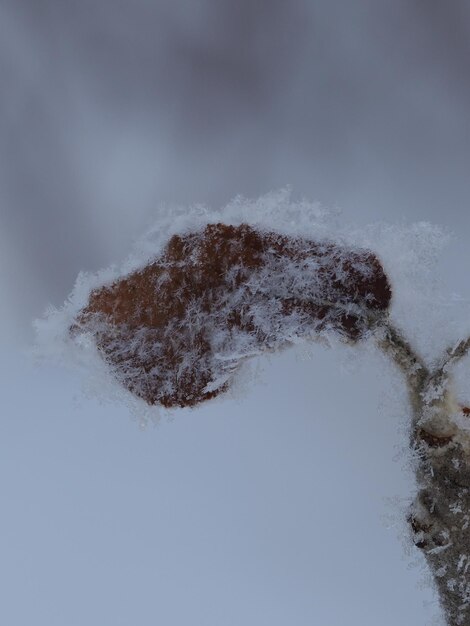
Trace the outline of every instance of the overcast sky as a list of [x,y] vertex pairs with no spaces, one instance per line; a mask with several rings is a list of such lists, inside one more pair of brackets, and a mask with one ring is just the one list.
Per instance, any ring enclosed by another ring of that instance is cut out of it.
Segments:
[[389,526],[382,518],[401,511],[385,504],[383,497],[408,498],[412,488],[402,459],[393,461],[403,436],[399,429],[405,405],[395,404],[382,364],[369,355],[361,368],[340,373],[343,356],[320,350],[317,358],[305,362],[288,353],[266,365],[262,384],[250,387],[241,401],[227,400],[179,416],[159,428],[141,432],[122,406],[100,406],[96,400],[83,398],[76,378],[52,367],[33,371],[18,354],[32,339],[31,322],[50,302],[58,307],[68,295],[79,270],[96,270],[126,256],[135,237],[157,218],[160,205],[202,203],[218,208],[237,194],[254,196],[291,184],[294,193],[342,210],[345,220],[360,224],[378,220],[395,222],[427,220],[444,226],[456,235],[441,264],[447,289],[468,296],[470,109],[470,7],[468,2],[427,0],[289,1],[269,0],[2,0],[0,7],[0,305],[5,412],[1,425],[2,560],[0,574],[6,599],[0,605],[0,620],[9,626],[254,625],[429,624],[435,609],[422,607],[430,592],[417,587],[421,569],[411,569],[396,534],[406,526]]

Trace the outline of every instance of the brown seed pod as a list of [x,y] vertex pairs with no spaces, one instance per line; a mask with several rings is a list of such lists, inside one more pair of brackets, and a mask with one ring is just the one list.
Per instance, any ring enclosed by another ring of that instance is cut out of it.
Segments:
[[141,269],[92,292],[87,305],[80,313],[71,329],[72,334],[83,331],[92,333],[100,352],[122,385],[148,403],[172,407],[191,406],[214,397],[227,388],[231,375],[243,359],[267,350],[273,350],[303,338],[310,338],[325,330],[333,330],[346,340],[357,341],[385,315],[391,299],[390,285],[377,257],[368,251],[340,246],[329,242],[318,242],[259,231],[245,224],[238,226],[211,224],[201,231],[172,236],[161,255]]

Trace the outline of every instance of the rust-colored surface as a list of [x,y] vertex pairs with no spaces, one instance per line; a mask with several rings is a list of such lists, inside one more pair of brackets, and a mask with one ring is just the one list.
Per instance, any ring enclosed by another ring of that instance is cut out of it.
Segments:
[[417,439],[424,442],[432,448],[441,448],[446,446],[453,441],[453,436],[440,436],[434,435],[430,433],[423,429],[419,429],[417,432]]
[[92,292],[87,305],[72,328],[72,332],[92,331],[100,352],[124,387],[150,404],[160,404],[166,407],[191,406],[217,395],[226,389],[230,375],[242,357],[267,349],[275,349],[296,336],[312,334],[328,326],[352,341],[359,339],[370,326],[369,316],[385,312],[391,300],[390,287],[379,260],[369,251],[343,249],[334,245],[260,232],[247,225],[235,226],[213,224],[198,232],[172,237],[160,257],[138,271]]

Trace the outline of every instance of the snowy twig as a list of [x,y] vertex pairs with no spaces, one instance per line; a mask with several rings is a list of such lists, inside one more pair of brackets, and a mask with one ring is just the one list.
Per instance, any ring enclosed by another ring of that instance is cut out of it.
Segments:
[[453,346],[448,348],[440,361],[434,369],[432,374],[427,382],[428,394],[430,393],[437,399],[443,396],[444,392],[449,387],[450,373],[450,369],[463,358],[467,355],[470,349],[470,337],[460,341]]
[[447,349],[446,354],[444,358],[441,366],[441,370],[447,372],[451,366],[455,364],[467,355],[470,349],[470,336],[467,339],[459,341],[457,344],[452,347]]
[[403,373],[407,381],[410,391],[417,393],[422,389],[424,382],[429,377],[429,372],[424,362],[411,346],[400,331],[389,321],[387,321],[381,325],[381,331],[378,335],[377,339],[377,343],[380,349],[391,358]]

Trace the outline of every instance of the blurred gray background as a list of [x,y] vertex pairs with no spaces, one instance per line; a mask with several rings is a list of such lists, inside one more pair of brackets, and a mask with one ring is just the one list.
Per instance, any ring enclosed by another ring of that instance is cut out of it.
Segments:
[[[0,11],[1,146],[0,151],[1,245],[8,253],[1,270],[26,318],[41,312],[47,300],[59,305],[68,293],[79,269],[93,270],[121,258],[131,242],[155,216],[159,203],[204,203],[217,207],[239,193],[252,197],[289,184],[297,194],[343,210],[352,220],[429,220],[446,224],[456,232],[468,229],[470,133],[469,29],[470,5],[465,1],[383,0],[338,1],[222,0],[80,0],[2,0]],[[18,284],[17,271],[28,277],[27,284]]]
[[[360,0],[353,2],[330,0],[0,0],[0,308],[6,407],[2,425],[2,529],[3,622],[9,626],[246,625],[425,624],[423,601],[430,592],[418,590],[394,534],[380,524],[384,496],[408,496],[412,485],[392,458],[401,441],[396,420],[376,417],[377,403],[389,388],[369,363],[362,372],[338,377],[338,357],[321,354],[322,362],[302,363],[285,354],[267,368],[264,387],[251,391],[240,407],[228,400],[141,435],[122,408],[101,408],[90,401],[76,410],[71,406],[77,383],[51,368],[39,374],[16,357],[17,348],[31,342],[30,322],[50,303],[61,305],[80,270],[95,270],[127,255],[132,242],[158,215],[159,205],[203,202],[217,208],[238,193],[251,197],[290,184],[295,194],[341,209],[349,222],[430,220],[457,234],[442,263],[450,290],[468,291],[470,108],[470,4],[461,0]],[[375,457],[364,443],[372,436],[378,441]],[[347,446],[355,440],[357,456]]]

